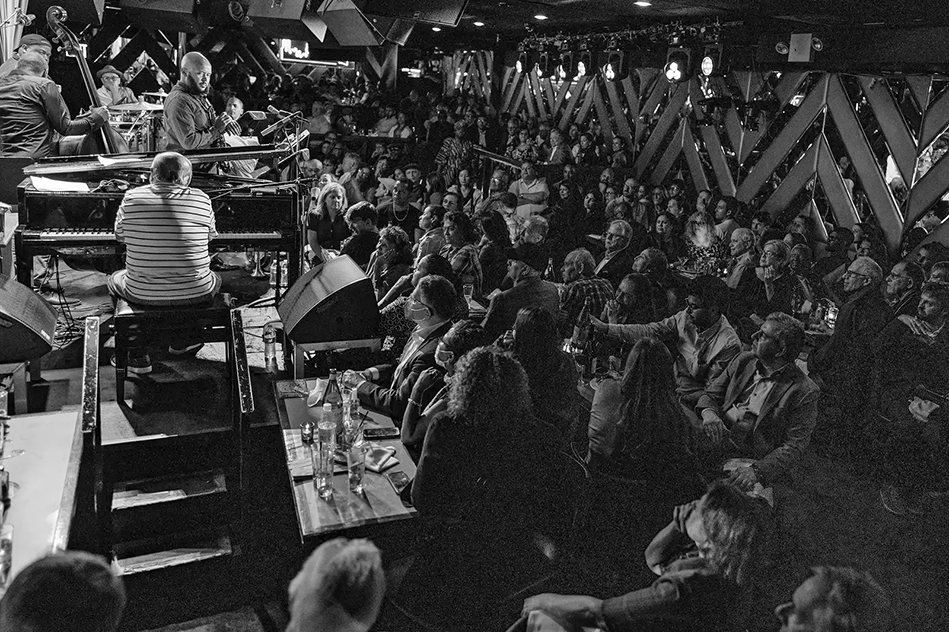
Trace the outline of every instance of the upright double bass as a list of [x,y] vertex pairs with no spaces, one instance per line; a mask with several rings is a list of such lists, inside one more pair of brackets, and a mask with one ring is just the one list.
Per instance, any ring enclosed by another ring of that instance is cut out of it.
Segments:
[[[81,48],[77,37],[64,23],[68,17],[65,8],[53,4],[47,11],[47,24],[65,50],[72,52],[78,61],[81,73],[91,105],[90,107],[101,107],[101,102],[90,70]],[[87,134],[78,147],[77,154],[111,154],[128,153],[129,149],[126,140],[106,122],[101,128]]]

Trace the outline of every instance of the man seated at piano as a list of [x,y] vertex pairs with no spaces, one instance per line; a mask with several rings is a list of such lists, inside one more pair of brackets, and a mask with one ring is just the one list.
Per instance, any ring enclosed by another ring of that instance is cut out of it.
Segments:
[[164,120],[167,139],[167,148],[171,150],[208,148],[214,146],[221,146],[221,140],[225,133],[240,134],[240,125],[226,113],[216,114],[208,98],[212,68],[208,59],[198,52],[189,52],[182,57],[181,66],[181,78],[172,89],[164,103]]
[[48,57],[38,52],[21,52],[15,70],[5,77],[0,78],[0,156],[41,158],[58,155],[59,151],[58,143],[59,135],[71,135],[84,134],[99,128],[108,121],[107,109],[103,107],[93,108],[89,114],[72,119],[57,85],[46,76],[48,69]]
[[[209,196],[198,188],[191,188],[192,164],[187,158],[175,152],[165,152],[157,155],[151,164],[150,185],[129,189],[116,213],[115,238],[126,245],[126,268],[111,275],[108,280],[108,287],[112,295],[140,305],[160,307],[200,305],[209,302],[220,289],[222,279],[210,269],[209,242],[217,236],[214,214]],[[138,374],[151,373],[151,364],[147,353],[129,351],[128,371]],[[169,349],[174,354],[196,352],[202,345],[197,344]]]
[[122,75],[115,67],[110,64],[105,66],[96,73],[101,85],[97,90],[100,102],[102,106],[114,106],[126,104],[137,103],[138,99],[132,90],[123,84],[123,79]]

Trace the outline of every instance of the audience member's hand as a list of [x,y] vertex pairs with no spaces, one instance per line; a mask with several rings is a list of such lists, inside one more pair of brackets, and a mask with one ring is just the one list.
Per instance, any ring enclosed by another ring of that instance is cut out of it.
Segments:
[[591,316],[591,322],[595,331],[603,333],[607,331],[608,325],[594,316]]
[[495,341],[495,345],[502,349],[510,351],[514,349],[515,335],[513,329],[508,329],[505,333],[498,337],[499,338]]
[[720,444],[726,432],[725,426],[723,422],[719,417],[715,419],[707,420],[703,421],[703,430],[707,437],[716,445]]
[[619,317],[620,311],[620,302],[614,299],[611,299],[606,302],[606,316],[610,324],[616,324]]
[[532,611],[540,610],[563,623],[575,625],[595,625],[602,615],[602,600],[591,596],[575,595],[562,595],[547,593],[528,598],[523,602],[522,615],[529,615]]
[[930,325],[916,317],[908,315],[902,315],[898,317],[900,321],[907,325],[913,334],[920,336],[927,335],[925,336],[931,335],[932,329]]
[[697,499],[685,504],[676,506],[673,511],[673,523],[678,531],[683,534],[687,533],[687,524],[691,516],[694,512],[700,500]]
[[749,466],[737,468],[731,472],[728,480],[737,487],[744,491],[752,491],[758,481],[754,469]]

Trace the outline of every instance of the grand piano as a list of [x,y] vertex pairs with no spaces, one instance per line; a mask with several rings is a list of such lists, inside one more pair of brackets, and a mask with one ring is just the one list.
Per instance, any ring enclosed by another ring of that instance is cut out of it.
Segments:
[[[125,247],[115,240],[114,225],[117,210],[126,189],[148,184],[149,168],[155,152],[107,156],[56,157],[40,160],[24,168],[25,179],[18,186],[19,224],[15,236],[17,280],[31,286],[33,255],[54,254],[87,262],[98,259],[104,263],[95,267],[102,270],[121,266],[119,258]],[[281,156],[285,150],[272,145],[183,151],[196,166],[191,186],[204,190],[212,200],[218,236],[210,245],[211,252],[252,248],[288,253],[288,286],[298,278],[301,269],[302,237],[299,187],[296,182],[275,182],[202,173],[200,165],[215,162]],[[37,187],[33,177],[47,179]]]

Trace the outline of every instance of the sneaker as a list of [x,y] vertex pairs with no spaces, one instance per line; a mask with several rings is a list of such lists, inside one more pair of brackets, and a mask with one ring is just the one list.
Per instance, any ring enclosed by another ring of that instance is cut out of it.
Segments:
[[888,485],[881,489],[880,493],[881,499],[884,509],[897,516],[904,517],[908,514],[908,511],[904,497],[894,485]]
[[180,348],[169,346],[168,350],[169,354],[177,356],[190,355],[196,354],[204,345],[203,341]]
[[[134,354],[130,353],[128,357],[126,369],[128,373],[133,373],[137,375],[142,375],[151,373],[153,371],[150,359],[147,353],[139,354]],[[109,363],[114,367],[116,366],[115,356],[113,355]]]

